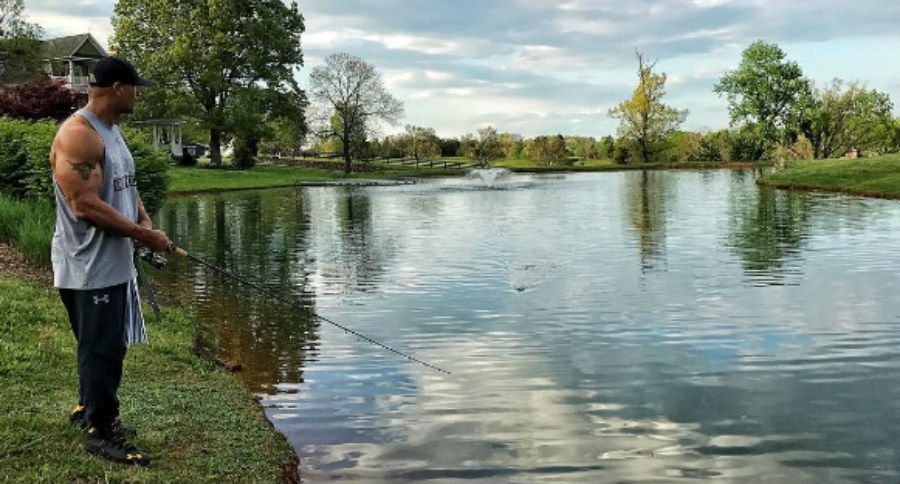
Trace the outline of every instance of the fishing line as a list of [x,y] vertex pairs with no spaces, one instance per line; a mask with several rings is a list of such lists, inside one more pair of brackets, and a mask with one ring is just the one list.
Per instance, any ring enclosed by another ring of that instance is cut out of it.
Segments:
[[[189,253],[184,249],[177,247],[173,250],[177,254],[227,277],[231,278],[262,293],[270,298],[304,311],[309,309],[278,295],[272,292],[261,285],[247,279],[239,275],[219,267],[215,265]],[[407,353],[397,350],[392,347],[327,318],[312,311],[312,316],[317,319],[343,330],[343,331],[369,343],[407,359],[408,360],[445,374],[450,375],[451,372],[417,358]]]

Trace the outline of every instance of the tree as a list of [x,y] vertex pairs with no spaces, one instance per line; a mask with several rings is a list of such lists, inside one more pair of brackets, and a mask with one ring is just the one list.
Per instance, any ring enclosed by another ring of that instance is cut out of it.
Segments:
[[464,134],[460,139],[460,146],[458,150],[458,155],[472,160],[476,159],[476,147],[478,142],[474,135],[470,134]]
[[61,121],[67,118],[80,106],[80,97],[68,88],[65,81],[59,80],[53,80],[46,76],[43,76],[24,84],[8,86],[0,86],[0,115],[18,119],[30,120],[49,119]]
[[565,138],[561,135],[555,136],[539,136],[533,139],[529,151],[530,158],[547,166],[555,164],[567,159],[568,155]]
[[696,158],[697,161],[717,162],[729,162],[732,158],[731,133],[727,130],[707,133],[702,136]]
[[500,133],[498,139],[503,156],[507,159],[520,159],[524,148],[524,140],[522,135],[514,133]]
[[381,143],[381,150],[378,154],[384,159],[402,158],[404,154],[403,151],[403,140],[400,136],[387,136]]
[[892,141],[888,151],[896,153],[900,151],[900,119],[896,119],[894,123],[894,127],[893,132]]
[[446,139],[440,139],[441,156],[446,157],[454,157],[459,156],[459,153],[461,145],[459,139],[453,138]]
[[144,93],[144,104],[152,104],[165,115],[173,116],[182,115],[197,118],[209,131],[210,155],[213,166],[221,165],[221,146],[238,124],[233,107],[239,92],[245,89],[254,88],[302,98],[302,93],[293,76],[303,62],[300,41],[304,28],[304,22],[295,2],[287,5],[280,0],[213,0],[190,2],[179,0],[120,0],[116,3],[112,23],[115,30],[110,46],[121,55],[130,59],[151,78],[159,82],[159,87]]
[[597,144],[595,139],[591,137],[575,136],[566,137],[566,149],[576,157],[585,160],[597,159],[599,156],[597,149]]
[[262,138],[260,145],[260,152],[266,154],[281,156],[299,156],[302,150],[304,139],[303,133],[298,133],[296,124],[284,119],[278,119],[267,124],[268,134]]
[[682,163],[698,160],[700,155],[703,136],[698,133],[683,131],[675,131],[670,134],[668,141],[668,147],[665,153],[665,162]]
[[[315,108],[312,121],[322,136],[336,137],[341,140],[344,146],[344,172],[350,175],[354,154],[350,141],[353,134],[359,130],[371,132],[379,121],[395,125],[402,116],[404,111],[403,105],[387,91],[380,76],[372,65],[357,57],[344,53],[328,55],[324,64],[313,69],[310,76],[310,93]],[[341,119],[340,129],[336,129],[332,126],[323,126],[321,119],[325,113],[333,113]]]
[[41,65],[43,61],[43,49],[40,39],[44,31],[39,25],[25,21],[23,17],[24,5],[23,0],[0,0],[0,84],[18,83],[30,80],[41,73]]
[[253,167],[262,144],[281,136],[282,143],[289,143],[296,147],[302,142],[306,129],[303,113],[305,106],[305,97],[252,86],[235,90],[233,101],[226,112],[227,130],[234,135],[234,163],[238,168],[245,169]]
[[407,124],[404,139],[405,151],[407,155],[411,155],[417,161],[424,159],[437,157],[441,155],[440,141],[436,134],[434,129],[415,126]]
[[[362,150],[367,147],[367,129],[365,124],[361,122],[355,124],[350,128],[346,138],[342,137],[334,136],[334,133],[344,133],[344,121],[337,112],[333,112],[330,117],[328,129],[318,131],[319,138],[327,143],[326,145],[332,147],[327,151],[339,153],[342,157],[348,153],[352,153],[354,159],[363,159]],[[397,137],[398,149],[402,150],[404,146],[404,141],[401,137]]]
[[595,151],[599,159],[612,159],[616,143],[615,144],[615,140],[612,136],[608,135],[602,138],[597,142],[595,147]]
[[656,154],[665,149],[663,145],[669,134],[678,128],[686,119],[687,111],[681,111],[663,104],[662,99],[665,95],[666,74],[653,72],[656,62],[647,63],[639,50],[636,54],[639,66],[638,73],[639,82],[631,98],[609,111],[610,116],[620,120],[619,136],[635,142],[640,161],[649,162],[653,160]]
[[752,159],[760,159],[778,143],[793,142],[797,134],[802,113],[810,98],[810,84],[797,63],[786,59],[786,53],[775,44],[757,40],[743,52],[742,61],[737,69],[726,74],[715,86],[715,93],[727,97],[732,126],[739,126],[752,144]]
[[845,84],[836,78],[827,88],[815,92],[814,97],[804,116],[800,129],[812,145],[814,157],[818,159],[842,156],[853,149],[866,150],[886,149],[890,145],[894,121],[892,114],[893,105],[888,94],[873,90],[868,90],[856,83]]
[[481,128],[477,131],[477,138],[471,137],[474,142],[472,157],[483,166],[489,166],[491,161],[501,158],[504,156],[498,132],[495,128],[489,126]]

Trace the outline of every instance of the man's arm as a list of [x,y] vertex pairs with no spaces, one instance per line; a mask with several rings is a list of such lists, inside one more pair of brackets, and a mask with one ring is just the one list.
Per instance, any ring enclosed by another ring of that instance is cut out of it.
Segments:
[[147,213],[139,193],[138,195],[138,225],[151,230],[153,229],[152,221]]
[[109,234],[121,237],[129,237],[157,252],[169,249],[170,242],[164,233],[135,223],[125,217],[115,209],[100,198],[100,190],[103,182],[102,159],[104,155],[102,142],[97,134],[90,128],[72,120],[63,126],[54,143],[53,170],[55,178],[66,198],[69,206],[75,216]]

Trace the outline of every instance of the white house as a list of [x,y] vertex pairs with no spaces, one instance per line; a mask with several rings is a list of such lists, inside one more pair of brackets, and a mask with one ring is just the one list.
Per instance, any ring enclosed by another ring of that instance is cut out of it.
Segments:
[[[46,73],[52,78],[66,80],[73,91],[85,93],[89,90],[89,75],[96,63],[101,59],[109,55],[90,33],[45,40],[44,44],[46,57],[44,67]],[[128,124],[152,131],[154,143],[159,148],[169,152],[174,158],[179,159],[184,155],[182,140],[182,121],[178,119],[149,119],[138,121],[132,121]],[[189,155],[197,157],[203,155],[201,147],[192,144],[188,149]]]
[[78,92],[87,92],[89,75],[93,67],[99,60],[109,55],[90,33],[45,40],[44,44],[46,57],[44,65],[45,72],[54,79],[62,79],[67,80],[71,89]]

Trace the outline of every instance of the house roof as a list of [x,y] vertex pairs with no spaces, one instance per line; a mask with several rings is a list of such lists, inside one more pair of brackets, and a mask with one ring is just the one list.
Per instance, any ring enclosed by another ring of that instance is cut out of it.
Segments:
[[44,41],[45,50],[46,56],[50,59],[61,59],[75,57],[101,58],[108,55],[102,47],[90,33],[76,35],[51,39]]

